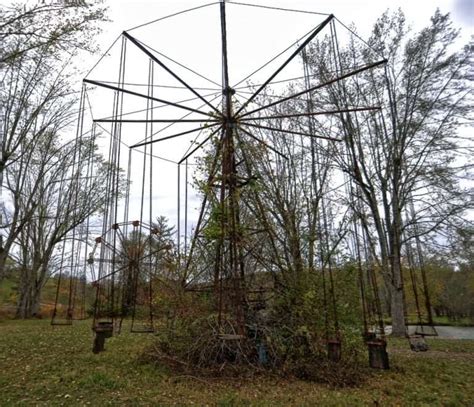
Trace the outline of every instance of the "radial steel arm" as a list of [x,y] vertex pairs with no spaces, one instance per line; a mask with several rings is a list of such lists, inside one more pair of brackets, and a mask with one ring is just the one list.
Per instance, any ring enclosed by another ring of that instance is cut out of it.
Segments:
[[85,83],[94,85],[121,92],[135,96],[147,99],[152,100],[182,109],[192,112],[204,115],[213,118],[213,116],[207,112],[205,112],[195,109],[174,103],[170,101],[165,100],[150,96],[144,95],[140,93],[128,90],[107,84],[97,81],[86,79],[82,80]]
[[293,53],[272,75],[268,78],[250,98],[244,103],[236,113],[237,115],[246,108],[249,103],[258,96],[263,89],[289,64],[306,46],[310,41],[312,41],[317,34],[324,29],[324,28],[334,17],[331,13],[313,32]]
[[207,137],[200,143],[199,143],[197,147],[196,147],[190,152],[183,157],[178,163],[179,164],[183,163],[183,162],[191,156],[206,143],[219,131],[222,129],[222,125],[215,130]]
[[239,117],[239,119],[262,110],[279,104],[284,102],[306,94],[334,83],[339,81],[350,77],[383,64],[387,63],[386,59],[373,63],[365,66],[341,76],[335,78],[329,81],[317,85],[305,90],[289,96],[279,100],[260,107],[256,109],[246,112]]
[[283,158],[287,160],[288,160],[288,157],[262,140],[255,136],[251,133],[245,129],[240,126],[239,125],[239,130],[240,130],[246,134],[253,139],[260,143],[264,145],[271,150]]
[[[341,139],[323,136],[319,136],[306,133],[289,130],[281,129],[265,126],[248,123],[246,121],[245,125],[253,127],[271,131],[284,133],[296,135],[300,135],[310,137],[324,139],[339,142],[344,140]],[[245,123],[240,123],[243,124]]]
[[[199,127],[194,129],[182,132],[172,135],[160,138],[161,139],[152,140],[140,143],[130,146],[130,148],[134,148],[154,143],[166,140],[184,135],[199,131],[203,129],[202,127]],[[219,124],[220,123],[217,123],[209,125],[209,127],[214,126]]]
[[378,111],[382,108],[379,106],[371,106],[367,107],[363,107],[342,109],[331,110],[327,111],[313,112],[309,112],[293,114],[279,115],[268,116],[252,117],[244,117],[238,120],[242,122],[257,120],[281,119],[303,117],[310,116],[327,115],[345,113],[353,112],[372,111]]
[[128,33],[124,30],[123,35],[154,61],[189,90],[200,99],[210,107],[218,114],[221,115],[221,112],[194,89],[190,86],[182,79],[177,75],[169,68],[141,44],[138,40],[133,37]]

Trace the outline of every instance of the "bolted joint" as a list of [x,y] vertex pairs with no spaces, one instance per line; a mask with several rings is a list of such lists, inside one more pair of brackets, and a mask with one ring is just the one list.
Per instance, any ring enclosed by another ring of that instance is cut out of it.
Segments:
[[223,89],[222,93],[227,96],[231,96],[235,94],[235,90],[229,86],[227,86],[227,87]]

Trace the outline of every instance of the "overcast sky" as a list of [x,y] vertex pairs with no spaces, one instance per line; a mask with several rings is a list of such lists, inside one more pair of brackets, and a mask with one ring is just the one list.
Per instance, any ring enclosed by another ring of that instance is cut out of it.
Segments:
[[[247,0],[241,2],[277,7],[294,8],[335,14],[339,18],[346,23],[354,22],[361,32],[369,30],[378,16],[387,9],[394,9],[401,7],[406,14],[408,20],[416,29],[427,24],[431,16],[438,7],[443,12],[450,12],[454,23],[463,29],[465,36],[473,33],[474,21],[474,0],[468,0],[352,0],[323,0],[319,1],[307,0]],[[107,0],[106,4],[110,7],[110,16],[114,23],[107,25],[104,35],[114,37],[125,28],[130,28],[156,18],[184,9],[190,8],[210,2],[205,0]]]

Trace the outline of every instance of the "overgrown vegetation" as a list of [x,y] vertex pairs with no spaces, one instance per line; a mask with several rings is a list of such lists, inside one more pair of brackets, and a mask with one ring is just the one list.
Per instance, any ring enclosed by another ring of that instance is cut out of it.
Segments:
[[[252,294],[247,298],[246,308],[245,333],[241,334],[230,304],[225,304],[220,314],[215,305],[220,300],[219,292],[198,284],[184,289],[178,284],[162,284],[155,293],[155,305],[159,315],[163,316],[164,326],[159,331],[156,343],[147,350],[146,359],[159,365],[166,365],[178,371],[189,374],[211,376],[246,375],[253,371],[260,372],[266,371],[283,376],[294,376],[307,379],[343,385],[355,384],[362,380],[364,375],[359,375],[357,365],[361,364],[361,355],[366,352],[363,346],[357,283],[352,271],[348,265],[347,269],[333,271],[336,289],[334,295],[340,300],[330,303],[323,293],[324,281],[321,273],[305,272],[290,285],[273,287],[271,274],[265,273],[254,276],[254,280],[247,283],[247,291]],[[327,341],[343,341],[343,355],[342,366],[327,361]]]

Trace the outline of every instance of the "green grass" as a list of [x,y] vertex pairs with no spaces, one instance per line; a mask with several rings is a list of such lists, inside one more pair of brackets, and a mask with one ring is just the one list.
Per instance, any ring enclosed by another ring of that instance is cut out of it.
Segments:
[[0,283],[0,305],[7,304],[9,304],[14,305],[16,297],[17,285],[17,281],[16,281],[12,279],[3,279]]
[[436,325],[449,326],[474,326],[474,319],[466,317],[460,318],[454,320],[450,319],[446,316],[438,317],[434,316],[436,317],[433,317],[435,326]]
[[[10,277],[11,278],[6,278],[0,281],[0,312],[3,308],[5,315],[14,316],[16,308],[18,292],[18,285],[19,283],[18,278]],[[43,288],[41,301],[42,303],[53,304],[55,299],[56,287],[57,279],[52,278],[48,280]]]
[[98,355],[91,354],[92,334],[89,321],[76,323],[73,327],[51,327],[47,320],[0,321],[0,406],[21,405],[151,405],[158,406],[179,405],[240,406],[375,406],[467,406],[474,405],[474,341],[430,340],[431,351],[424,353],[414,353],[407,350],[406,340],[391,340],[389,344],[390,360],[393,369],[386,371],[376,371],[365,383],[355,388],[332,389],[325,385],[297,380],[258,376],[251,379],[214,379],[173,375],[163,369],[140,361],[139,355],[154,336],[125,333],[106,341],[106,351]]
[[[0,319],[6,319],[15,317],[17,303],[18,291],[18,276],[5,278],[0,283]],[[40,310],[38,314],[44,318],[48,318],[51,316],[56,297],[57,285],[57,279],[53,277],[48,280],[42,289]],[[69,288],[68,279],[62,278],[62,284],[58,299],[58,304],[64,308],[68,302]],[[91,296],[91,286],[89,284],[86,292],[89,299]],[[81,300],[78,295],[75,300]]]

